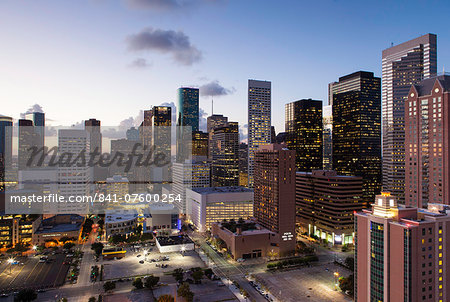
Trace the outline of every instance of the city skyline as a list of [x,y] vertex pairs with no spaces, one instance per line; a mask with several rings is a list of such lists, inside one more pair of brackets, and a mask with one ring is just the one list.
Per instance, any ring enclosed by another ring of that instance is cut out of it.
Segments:
[[[250,4],[230,1],[193,1],[179,7],[138,7],[131,5],[133,1],[123,1],[113,4],[95,1],[85,5],[73,3],[69,5],[47,4],[37,7],[33,3],[25,8],[9,3],[2,5],[1,16],[6,26],[0,30],[5,38],[5,68],[10,71],[2,79],[6,84],[0,95],[0,99],[7,100],[8,104],[0,113],[17,119],[30,105],[39,104],[47,114],[49,125],[71,125],[93,117],[101,120],[103,125],[116,125],[136,117],[140,111],[164,103],[176,103],[176,89],[182,86],[195,86],[206,92],[199,97],[204,119],[211,114],[211,101],[214,97],[214,112],[233,117],[243,128],[247,123],[245,113],[246,79],[270,80],[273,84],[273,117],[282,115],[284,104],[302,98],[327,99],[327,84],[339,76],[359,70],[371,71],[381,77],[381,51],[389,47],[392,41],[395,45],[429,32],[439,35],[438,56],[438,71],[442,70],[449,57],[444,51],[450,40],[443,28],[441,18],[422,16],[421,23],[394,31],[388,26],[417,14],[425,4],[416,3],[414,9],[395,4],[385,13],[382,4],[373,4],[366,10],[357,3],[326,2],[319,4],[309,4],[307,11],[301,4],[287,1],[285,6],[268,2],[243,18],[242,14],[249,11]],[[171,33],[173,39],[182,38],[189,46],[185,52],[154,48],[141,52],[127,49],[140,46],[129,41],[132,37],[151,36],[157,30],[164,34]],[[234,41],[245,41],[249,35],[256,37],[247,40],[259,49],[268,44],[267,50],[258,52],[230,46]],[[366,34],[373,36],[364,46],[356,42],[364,30],[354,25],[367,19]],[[61,100],[80,104],[68,112],[58,105]],[[325,20],[324,24],[307,14],[308,10],[321,11]],[[331,34],[329,29],[338,22],[347,36]],[[273,125],[278,133],[284,130],[284,120],[274,119]],[[22,51],[27,36],[33,46],[33,52],[26,53]],[[300,12],[304,18],[281,18],[282,15],[291,14],[290,10]],[[300,19],[310,23],[314,30],[302,29]],[[339,41],[345,46],[338,49],[325,46]],[[267,20],[254,23],[260,13],[267,15]],[[98,19],[98,12],[108,9],[109,15]],[[91,21],[99,25],[88,29],[86,25]],[[123,110],[119,103],[127,103],[127,110]],[[78,12],[76,19],[71,14],[72,10]],[[29,36],[30,27],[37,33]],[[258,64],[265,59],[269,64]],[[47,19],[48,13],[56,17]],[[213,25],[207,20],[217,20]],[[187,13],[181,16],[180,9]],[[207,21],[208,30],[203,29]],[[259,33],[259,27],[266,29]],[[80,15],[83,22],[77,21]]]

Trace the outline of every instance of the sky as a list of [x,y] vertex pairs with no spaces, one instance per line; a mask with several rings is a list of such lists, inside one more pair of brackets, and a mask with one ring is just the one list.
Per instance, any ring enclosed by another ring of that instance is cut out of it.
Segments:
[[230,121],[238,121],[241,127],[247,124],[247,79],[268,80],[272,82],[272,123],[278,132],[284,131],[284,104],[303,98],[319,99],[327,103],[327,84],[344,75],[360,70],[371,71],[381,78],[381,51],[389,47],[430,32],[438,35],[438,72],[450,64],[450,33],[448,26],[449,1],[363,1],[325,0],[321,1],[281,0],[144,0],[15,1],[2,0],[0,4],[0,114],[18,118],[30,108],[43,108],[49,125],[73,125],[90,118],[97,118],[106,126],[134,124],[141,111],[155,105],[176,102],[177,88],[184,86],[201,87],[200,107],[204,117],[211,114],[211,100],[214,99],[214,113],[228,116]]

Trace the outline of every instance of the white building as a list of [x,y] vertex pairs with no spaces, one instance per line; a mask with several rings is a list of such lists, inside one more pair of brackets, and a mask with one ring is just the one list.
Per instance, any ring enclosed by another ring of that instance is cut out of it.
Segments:
[[237,220],[240,218],[246,219],[253,216],[253,199],[254,197],[253,190],[243,187],[236,186],[234,187],[220,187],[198,188],[186,189],[186,195],[187,211],[188,217],[197,228],[202,232],[209,230],[213,222],[222,222],[224,219],[229,220],[233,219]]
[[[72,129],[62,129],[58,131],[58,152],[59,162],[58,169],[59,193],[67,199],[77,200],[90,195],[91,189],[91,184],[93,177],[93,169],[88,166],[90,145],[90,133],[84,130]],[[87,213],[89,207],[89,203],[72,201],[59,204],[59,213],[64,214],[73,214],[71,213],[82,214]],[[82,156],[86,159],[84,163],[82,160]]]
[[271,82],[269,81],[248,80],[248,183],[249,187],[253,187],[253,162],[255,153],[260,145],[271,144]]

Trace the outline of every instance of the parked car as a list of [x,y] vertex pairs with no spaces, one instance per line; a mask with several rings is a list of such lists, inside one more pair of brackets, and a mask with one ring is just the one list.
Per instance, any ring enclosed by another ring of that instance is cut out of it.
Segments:
[[139,262],[140,264],[144,264],[144,260],[140,260]]

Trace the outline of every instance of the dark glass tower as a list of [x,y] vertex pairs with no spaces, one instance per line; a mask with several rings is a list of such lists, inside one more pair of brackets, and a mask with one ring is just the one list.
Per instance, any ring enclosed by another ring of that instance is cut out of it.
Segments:
[[239,128],[237,122],[228,122],[226,126],[220,127],[213,130],[212,141],[212,182],[214,187],[239,186]]
[[192,127],[192,132],[199,130],[199,88],[178,88],[178,102],[176,107],[177,111],[177,126],[188,126]]
[[313,170],[321,170],[323,166],[323,151],[322,100],[302,99],[285,105],[286,114],[285,131],[287,132],[286,143],[289,149],[296,151],[296,167],[298,171],[309,172]]
[[339,93],[334,93],[332,110],[333,120],[333,148],[332,146],[333,169],[339,173],[337,174],[359,176],[363,178],[363,201],[368,206],[380,192],[381,188],[381,79],[374,76],[372,72],[359,71],[343,77],[339,78],[339,82],[335,84],[339,89]]

